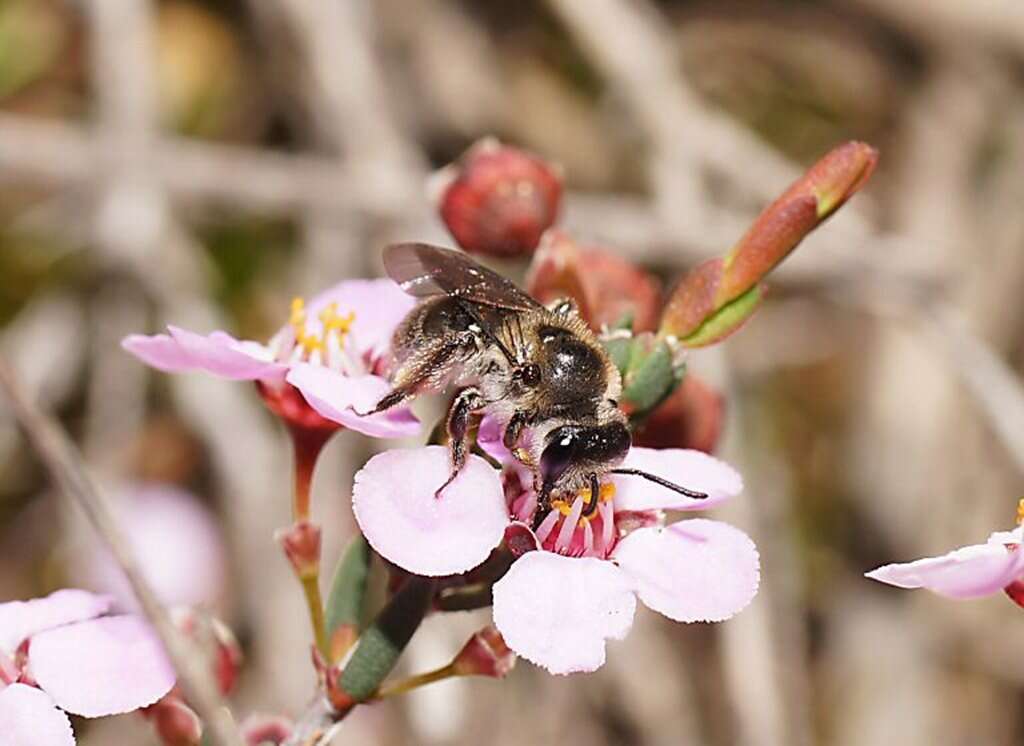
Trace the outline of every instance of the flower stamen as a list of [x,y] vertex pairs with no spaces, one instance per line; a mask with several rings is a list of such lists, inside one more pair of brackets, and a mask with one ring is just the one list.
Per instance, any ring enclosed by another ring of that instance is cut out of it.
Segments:
[[307,315],[304,298],[294,297],[291,303],[289,322],[295,338],[296,348],[300,350],[300,356],[308,358],[312,362],[322,362],[331,350],[341,350],[355,320],[355,312],[350,312],[344,315],[338,314],[338,303],[332,303],[322,310],[317,317],[321,324],[320,334],[310,333],[307,329]]

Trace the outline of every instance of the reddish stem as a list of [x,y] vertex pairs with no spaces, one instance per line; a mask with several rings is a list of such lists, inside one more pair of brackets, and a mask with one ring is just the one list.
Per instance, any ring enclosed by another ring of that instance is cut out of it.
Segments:
[[292,440],[294,457],[294,474],[293,519],[296,523],[309,520],[311,511],[311,485],[316,463],[324,446],[335,430],[288,425]]

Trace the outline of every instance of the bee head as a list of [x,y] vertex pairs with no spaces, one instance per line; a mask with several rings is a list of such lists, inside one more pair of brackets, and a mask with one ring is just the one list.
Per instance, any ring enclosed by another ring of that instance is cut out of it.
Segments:
[[585,471],[593,471],[596,465],[607,467],[618,463],[627,453],[631,444],[630,432],[624,422],[616,421],[607,424],[594,426],[564,425],[554,429],[547,435],[539,463],[539,468],[542,484],[542,492],[548,493],[566,479],[570,480]]

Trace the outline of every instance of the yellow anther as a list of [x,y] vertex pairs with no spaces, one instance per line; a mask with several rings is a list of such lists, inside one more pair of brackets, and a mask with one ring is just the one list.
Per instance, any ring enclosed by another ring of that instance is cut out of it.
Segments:
[[307,355],[317,351],[324,353],[327,349],[327,340],[330,332],[336,332],[339,337],[339,342],[343,342],[350,330],[355,320],[355,312],[350,312],[343,316],[338,314],[337,303],[332,303],[317,314],[322,326],[320,334],[310,334],[306,327],[307,316],[304,299],[300,297],[296,297],[291,301],[289,323],[293,330],[296,344],[301,347]]
[[291,306],[289,324],[294,327],[305,325],[305,307],[304,300],[300,297],[294,297],[291,302]]
[[355,312],[350,312],[343,316],[339,315],[337,311],[337,303],[332,303],[320,312],[318,317],[323,325],[325,335],[331,331],[336,331],[343,337],[349,332],[355,319]]
[[1018,502],[1016,520],[1017,525],[1024,525],[1024,498],[1021,498]]
[[[599,495],[599,501],[605,503],[613,501],[615,493],[615,487],[613,483],[602,484]],[[575,500],[571,503],[562,499],[551,501],[551,509],[557,510],[564,516],[568,516],[571,512]],[[589,487],[578,489],[576,495],[584,500],[584,506],[589,505],[591,498],[591,493]],[[580,522],[588,522],[592,516],[580,516]]]

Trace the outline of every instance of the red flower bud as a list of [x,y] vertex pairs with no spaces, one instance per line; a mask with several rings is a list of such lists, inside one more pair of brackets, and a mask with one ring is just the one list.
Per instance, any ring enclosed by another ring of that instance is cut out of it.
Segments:
[[179,698],[169,694],[155,704],[144,710],[144,715],[149,718],[163,746],[197,746],[201,742],[203,730],[201,721],[193,710]]
[[302,520],[285,529],[279,530],[276,534],[275,538],[281,545],[288,559],[299,578],[306,578],[315,576],[319,570],[321,539],[321,528],[307,521]]
[[472,635],[452,663],[453,674],[465,676],[474,675],[502,678],[510,672],[515,664],[516,656],[508,647],[501,635],[492,624]]
[[617,325],[625,318],[632,318],[631,328],[637,332],[652,330],[656,325],[661,305],[661,287],[654,277],[630,262],[602,248],[590,246],[580,246],[563,231],[553,229],[545,233],[531,263],[526,283],[527,292],[544,304],[560,298],[571,298],[576,302],[580,315],[594,328]]
[[226,696],[234,690],[243,660],[242,650],[234,634],[229,627],[218,618],[195,609],[184,607],[177,607],[172,610],[172,618],[177,628],[188,638],[202,645],[202,652],[210,664],[221,694]]
[[241,733],[246,746],[261,746],[267,743],[278,745],[286,741],[292,733],[293,723],[285,717],[256,714],[248,716],[241,726]]
[[724,399],[721,394],[692,374],[688,374],[679,386],[652,414],[644,423],[635,437],[636,445],[652,448],[691,448],[710,453],[718,442],[724,418]]
[[501,144],[493,139],[485,139],[472,146],[458,162],[441,170],[434,178],[431,191],[436,190],[438,208],[442,219],[457,242],[465,251],[500,257],[510,257],[532,253],[537,246],[541,236],[554,222],[558,213],[562,190],[561,175],[558,168],[527,152]]

